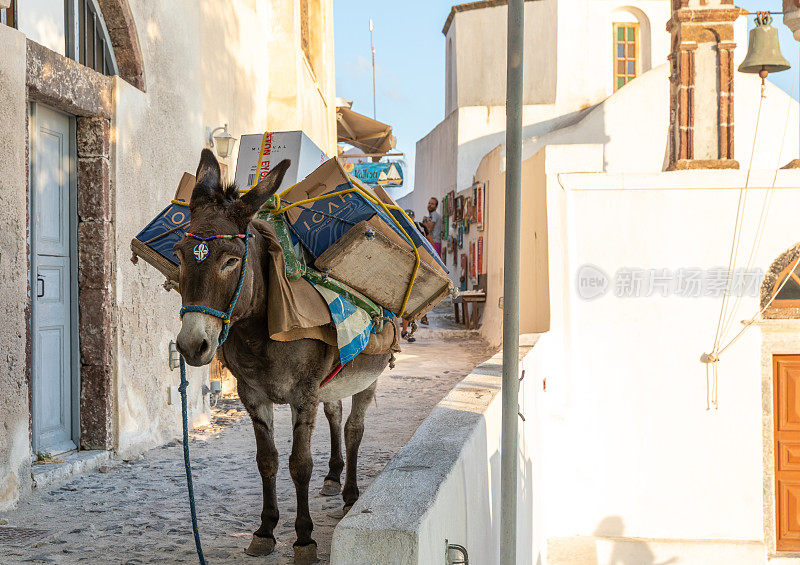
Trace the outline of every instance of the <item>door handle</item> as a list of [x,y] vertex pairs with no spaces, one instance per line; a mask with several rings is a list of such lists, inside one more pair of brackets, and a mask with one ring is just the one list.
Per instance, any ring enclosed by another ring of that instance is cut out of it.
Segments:
[[39,298],[44,297],[45,293],[45,281],[42,277],[41,275],[37,275],[37,298]]

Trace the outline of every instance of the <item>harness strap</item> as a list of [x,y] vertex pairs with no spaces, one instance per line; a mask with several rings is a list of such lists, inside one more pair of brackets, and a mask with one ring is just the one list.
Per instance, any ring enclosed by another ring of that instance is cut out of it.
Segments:
[[[249,246],[249,225],[245,234],[239,234],[231,236],[213,236],[202,239],[206,240],[226,238],[242,238],[245,243],[245,251],[242,260],[242,264],[239,278],[236,290],[226,311],[221,311],[207,306],[199,305],[190,305],[182,307],[180,311],[181,320],[186,312],[197,312],[213,316],[222,320],[223,324],[223,328],[218,340],[220,347],[226,340],[228,336],[231,324],[231,315],[236,305],[243,286],[247,265],[247,261]],[[198,239],[200,237],[192,236]]]
[[340,364],[330,373],[332,374],[329,375],[320,383],[319,388],[321,388],[331,380],[342,370],[343,366],[344,365]]

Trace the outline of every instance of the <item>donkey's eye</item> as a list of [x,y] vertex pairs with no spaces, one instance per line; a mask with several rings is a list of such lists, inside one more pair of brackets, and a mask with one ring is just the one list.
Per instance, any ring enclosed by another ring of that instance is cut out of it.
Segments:
[[227,259],[221,268],[221,271],[225,272],[233,268],[238,264],[239,260],[240,259],[232,257],[228,259]]

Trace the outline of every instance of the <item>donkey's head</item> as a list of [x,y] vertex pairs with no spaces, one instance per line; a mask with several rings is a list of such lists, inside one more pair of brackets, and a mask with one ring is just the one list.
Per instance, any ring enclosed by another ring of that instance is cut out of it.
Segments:
[[239,197],[235,186],[222,184],[219,164],[211,151],[204,148],[197,171],[196,182],[190,201],[191,219],[187,235],[174,245],[174,251],[179,260],[179,281],[183,306],[182,327],[177,339],[177,347],[189,365],[199,366],[209,363],[217,350],[226,323],[222,316],[234,302],[237,291],[241,286],[241,293],[230,317],[231,323],[235,322],[247,308],[252,292],[252,273],[253,257],[251,244],[246,267],[244,259],[247,244],[244,237],[205,239],[217,235],[234,236],[247,234],[250,221],[267,199],[277,191],[290,164],[290,160],[283,160],[261,181],[247,193]]

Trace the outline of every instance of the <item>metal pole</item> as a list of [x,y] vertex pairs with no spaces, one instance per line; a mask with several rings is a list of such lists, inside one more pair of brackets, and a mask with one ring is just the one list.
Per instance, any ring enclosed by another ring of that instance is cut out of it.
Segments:
[[506,127],[505,229],[503,312],[502,426],[501,449],[501,554],[503,565],[516,565],[517,481],[519,360],[519,299],[521,211],[522,141],[523,41],[524,33],[524,0],[508,0],[508,19]]
[[372,67],[373,89],[373,118],[377,120],[376,111],[376,91],[375,68],[375,52],[373,34],[373,22],[370,18],[370,31],[371,45]]

